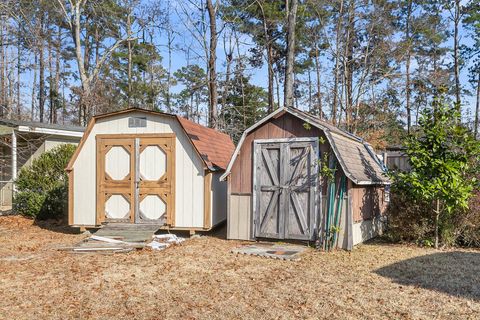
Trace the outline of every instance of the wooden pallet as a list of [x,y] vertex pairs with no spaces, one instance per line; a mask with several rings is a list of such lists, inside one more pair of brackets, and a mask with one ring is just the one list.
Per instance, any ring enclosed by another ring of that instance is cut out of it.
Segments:
[[118,242],[108,242],[95,240],[94,238],[88,238],[72,247],[65,247],[59,249],[78,253],[113,253],[128,252],[137,249],[143,248],[151,241],[154,234],[159,228],[159,226],[151,225],[125,224],[116,223],[114,224],[110,223],[105,225],[93,234],[96,236],[116,240]]

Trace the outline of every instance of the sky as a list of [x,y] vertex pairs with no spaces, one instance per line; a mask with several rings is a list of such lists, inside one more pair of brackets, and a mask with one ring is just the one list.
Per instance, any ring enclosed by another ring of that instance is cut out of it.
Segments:
[[[171,22],[175,33],[175,44],[176,48],[172,56],[172,72],[179,69],[187,64],[187,56],[184,49],[192,45],[195,47],[190,56],[190,63],[196,63],[205,68],[206,64],[205,59],[195,58],[193,52],[202,52],[191,30],[193,29],[188,19],[185,19],[184,11],[177,1],[171,0],[170,5],[171,14],[172,18]],[[251,82],[256,85],[267,89],[267,70],[264,63],[263,67],[257,69],[247,66],[247,72],[251,77]],[[165,33],[155,33],[155,42],[159,44],[157,47],[163,57],[163,64],[165,68],[168,64],[168,59],[167,38]],[[30,105],[31,97],[31,80],[33,77],[33,71],[29,71],[23,77],[24,85],[22,91],[23,101],[25,105]],[[223,38],[220,34],[217,53],[218,57],[217,68],[219,73],[219,77],[223,79],[224,73],[225,57],[223,47]],[[463,105],[464,115],[472,114],[475,106],[475,97],[466,95],[463,98]],[[254,45],[249,36],[243,35],[241,38],[241,54],[246,54]],[[466,88],[472,91],[472,86],[468,81],[467,68],[461,69],[461,84]],[[468,44],[473,41],[464,28],[460,29],[461,44]],[[332,74],[332,70],[328,69],[322,69],[322,78],[328,77]],[[71,63],[70,67],[73,72],[76,72],[76,63]],[[444,45],[451,47],[453,41],[451,38]],[[180,85],[172,89],[175,93],[182,89]],[[325,57],[323,57],[322,65],[328,65]],[[32,57],[25,58],[32,60]],[[179,19],[180,15],[184,19]],[[300,108],[305,109],[305,107],[300,106]],[[283,96],[280,100],[283,101]],[[283,90],[281,89],[280,95]]]

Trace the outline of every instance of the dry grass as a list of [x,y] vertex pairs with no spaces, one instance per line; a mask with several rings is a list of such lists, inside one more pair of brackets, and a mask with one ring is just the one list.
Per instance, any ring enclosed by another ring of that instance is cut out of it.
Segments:
[[480,312],[480,251],[437,251],[410,246],[375,243],[360,246],[350,253],[341,251],[328,254],[309,249],[298,262],[280,261],[248,256],[236,256],[228,252],[240,243],[209,237],[189,240],[181,246],[173,247],[161,252],[143,251],[112,255],[80,255],[55,250],[55,246],[78,242],[84,236],[64,233],[67,229],[48,226],[34,226],[31,221],[18,217],[0,217],[0,317],[6,319],[91,319],[125,319],[202,318],[233,319],[237,318],[260,319],[324,318],[353,319],[478,319]]

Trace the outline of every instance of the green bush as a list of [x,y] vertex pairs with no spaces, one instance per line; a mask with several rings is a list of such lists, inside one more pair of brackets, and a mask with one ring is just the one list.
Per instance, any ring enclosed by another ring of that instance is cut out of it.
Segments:
[[[432,204],[420,200],[414,196],[408,186],[400,183],[394,183],[391,189],[390,202],[387,209],[388,221],[388,230],[386,235],[391,241],[398,242],[413,242],[423,246],[433,246],[435,233],[434,222],[433,218],[429,209]],[[469,201],[469,205],[467,209],[458,208],[453,211],[451,215],[443,215],[440,223],[440,240],[443,245],[448,246],[457,246],[480,247],[480,191],[477,191]]]
[[17,213],[37,219],[41,220],[50,219],[62,219],[67,215],[68,201],[68,177],[65,171],[65,167],[75,151],[75,145],[61,145],[43,154],[32,162],[30,166],[25,167],[20,170],[16,183],[17,191],[14,198],[14,209]]

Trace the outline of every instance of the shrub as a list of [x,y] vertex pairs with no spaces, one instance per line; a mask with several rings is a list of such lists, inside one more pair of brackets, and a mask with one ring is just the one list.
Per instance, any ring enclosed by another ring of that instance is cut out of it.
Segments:
[[434,232],[433,223],[429,209],[429,204],[414,197],[411,193],[409,189],[402,185],[393,183],[390,194],[390,202],[387,209],[388,221],[388,230],[386,234],[392,241],[398,241],[415,242],[423,245],[432,241]]
[[[480,143],[473,136],[469,129],[461,124],[459,111],[445,102],[443,94],[435,98],[431,109],[427,108],[421,111],[418,131],[410,133],[405,142],[405,152],[408,156],[411,167],[409,172],[392,173],[391,177],[396,187],[402,194],[398,203],[405,212],[397,212],[393,214],[403,215],[412,213],[411,222],[415,226],[419,226],[423,233],[422,237],[430,234],[429,226],[434,226],[434,244],[437,249],[441,240],[446,245],[455,244],[459,235],[457,231],[459,216],[469,210],[469,203],[478,184],[476,173],[478,169],[478,162],[477,158],[480,154]],[[411,232],[414,237],[419,236],[412,228]],[[425,239],[430,243],[432,239]]]
[[68,204],[68,177],[64,169],[75,150],[75,145],[61,145],[43,154],[32,162],[30,166],[25,167],[20,170],[16,183],[17,190],[14,200],[14,209],[17,213],[37,219],[41,220],[50,219],[63,219],[66,215]]
[[[434,220],[430,211],[431,204],[421,200],[415,197],[407,186],[399,183],[392,184],[390,203],[387,209],[388,221],[388,229],[386,236],[391,240],[396,242],[400,241],[413,242],[423,246],[434,246],[435,231]],[[458,246],[480,247],[480,191],[476,191],[469,201],[469,205],[467,209],[456,208],[451,215],[444,215],[440,223],[440,239],[442,243],[447,246]]]

